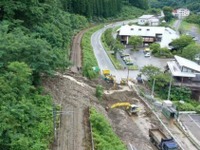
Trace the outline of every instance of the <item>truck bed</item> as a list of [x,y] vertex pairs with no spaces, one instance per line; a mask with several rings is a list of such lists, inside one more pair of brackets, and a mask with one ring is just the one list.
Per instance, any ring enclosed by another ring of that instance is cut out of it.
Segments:
[[156,140],[161,141],[161,139],[167,139],[167,137],[163,132],[158,129],[150,129],[149,131],[149,135],[155,139],[158,139]]

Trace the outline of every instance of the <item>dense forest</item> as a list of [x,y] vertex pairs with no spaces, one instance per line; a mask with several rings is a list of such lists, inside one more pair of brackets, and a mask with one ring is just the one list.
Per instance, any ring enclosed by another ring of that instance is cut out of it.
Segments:
[[0,5],[0,57],[0,108],[1,118],[0,129],[0,149],[5,150],[44,150],[48,148],[53,138],[52,104],[52,100],[50,96],[44,95],[40,86],[40,76],[52,75],[57,70],[69,66],[69,48],[72,36],[76,31],[87,26],[88,22],[86,17],[73,14],[64,11],[61,1],[57,0],[40,0],[42,1],[32,0],[28,1],[24,0],[1,0]]
[[97,17],[105,17],[103,18],[111,17],[115,16],[120,13],[121,10],[124,5],[131,5],[142,9],[146,9],[148,8],[148,4],[147,0],[66,0],[65,3],[65,10],[71,12],[71,13],[80,14],[86,16],[90,18]]
[[57,71],[67,68],[70,64],[69,58],[70,52],[70,45],[73,35],[82,29],[89,26],[89,21],[96,17],[96,18],[101,17],[105,18],[120,15],[121,10],[132,10],[127,8],[127,6],[136,6],[144,9],[148,7],[148,4],[143,5],[147,0],[139,0],[135,1],[129,0],[50,0],[1,0],[0,3],[0,84],[0,111],[1,115],[0,132],[0,149],[7,150],[44,150],[48,149],[53,137],[52,104],[53,102],[51,96],[45,95],[41,86],[41,76],[48,76],[52,75]]
[[200,12],[200,0],[177,0],[179,1],[171,0],[150,0],[150,6],[154,8],[163,8],[165,6],[169,6],[175,8],[183,7],[186,8],[190,9],[192,12],[197,13],[195,12]]

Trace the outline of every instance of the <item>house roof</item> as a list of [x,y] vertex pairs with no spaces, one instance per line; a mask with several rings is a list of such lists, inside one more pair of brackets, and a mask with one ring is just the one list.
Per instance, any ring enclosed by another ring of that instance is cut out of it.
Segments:
[[181,71],[176,62],[177,61],[171,61],[167,62],[167,64],[173,76],[180,77],[195,77],[196,75],[194,73],[182,72]]
[[165,27],[160,27],[144,26],[138,26],[134,25],[130,26],[128,25],[124,25],[126,26],[122,26],[119,30],[119,35],[127,35],[131,36],[135,35],[140,36],[148,36],[155,37],[156,34],[163,34],[165,29]]
[[199,72],[200,72],[200,65],[199,65],[196,63],[192,61],[176,55],[174,57],[178,63],[181,67],[185,67],[196,71]]
[[158,34],[162,34],[162,41],[160,42],[160,46],[163,47],[168,47],[168,45],[172,40],[177,38],[179,37],[174,30],[173,30],[169,28],[162,27],[146,26],[138,26],[134,25],[130,26],[128,25],[124,25],[126,26],[123,26],[117,30],[120,36],[132,36],[136,35],[134,36],[151,37],[155,37],[157,33]]
[[153,17],[155,15],[142,15],[142,16],[138,18],[140,19],[149,19]]

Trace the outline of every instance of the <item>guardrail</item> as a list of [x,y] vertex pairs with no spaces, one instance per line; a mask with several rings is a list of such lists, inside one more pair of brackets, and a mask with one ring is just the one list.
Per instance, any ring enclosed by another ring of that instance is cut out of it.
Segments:
[[179,146],[181,150],[185,150],[174,136],[171,132],[162,121],[151,106],[150,107],[149,102],[148,104],[140,94],[137,88],[135,87],[137,86],[133,86],[133,88],[136,92],[137,94],[148,108],[151,110],[152,110],[152,112],[159,121],[161,124],[170,135],[173,139],[174,137],[174,139],[177,143]]

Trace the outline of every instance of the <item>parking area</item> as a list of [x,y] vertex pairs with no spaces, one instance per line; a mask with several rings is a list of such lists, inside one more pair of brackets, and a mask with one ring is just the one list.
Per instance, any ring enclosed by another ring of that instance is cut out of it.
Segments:
[[151,55],[146,57],[145,58],[144,48],[139,50],[140,51],[133,51],[129,48],[123,51],[125,52],[123,53],[130,54],[131,59],[135,65],[137,65],[139,69],[140,69],[145,66],[147,65],[151,65],[161,68],[163,70],[165,69],[163,68],[167,65],[167,61],[172,60],[170,59],[165,59],[157,58]]
[[185,127],[191,132],[196,139],[200,144],[200,131],[199,133],[200,129],[200,115],[196,114],[181,114],[179,118],[180,118],[180,120]]

